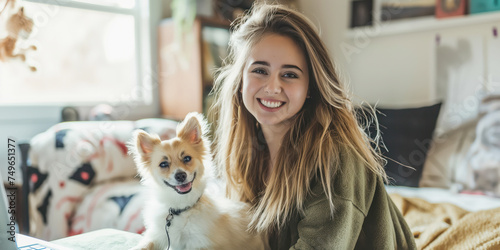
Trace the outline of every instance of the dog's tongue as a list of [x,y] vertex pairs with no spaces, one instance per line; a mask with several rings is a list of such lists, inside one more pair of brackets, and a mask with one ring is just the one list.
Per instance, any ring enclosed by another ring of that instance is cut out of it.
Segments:
[[176,186],[176,188],[179,192],[183,193],[189,191],[191,188],[192,184],[190,181],[189,183],[182,185]]

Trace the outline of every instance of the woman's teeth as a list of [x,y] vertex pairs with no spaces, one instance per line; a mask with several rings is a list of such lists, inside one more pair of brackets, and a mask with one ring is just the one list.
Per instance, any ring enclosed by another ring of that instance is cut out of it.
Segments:
[[269,108],[275,108],[279,107],[284,103],[282,102],[277,102],[271,101],[261,100],[261,103],[265,106]]

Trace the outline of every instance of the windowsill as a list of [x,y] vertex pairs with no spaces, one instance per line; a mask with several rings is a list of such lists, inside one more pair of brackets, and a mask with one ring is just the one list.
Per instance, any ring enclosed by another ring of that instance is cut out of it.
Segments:
[[[62,104],[32,105],[22,105],[0,106],[0,114],[3,114],[1,119],[3,123],[15,123],[32,121],[32,122],[48,120],[59,120],[61,117],[61,111],[64,106],[70,106],[75,107],[78,111],[80,120],[87,120],[91,109],[99,103],[94,104],[76,104],[66,105]],[[146,118],[158,117],[160,113],[159,110],[159,106],[157,103],[145,104],[141,102],[126,102],[113,105],[113,118],[116,120],[136,120]]]

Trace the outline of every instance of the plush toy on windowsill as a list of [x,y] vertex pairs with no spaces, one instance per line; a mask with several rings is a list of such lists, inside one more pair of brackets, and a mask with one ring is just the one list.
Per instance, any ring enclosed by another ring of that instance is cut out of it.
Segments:
[[[19,38],[26,39],[32,31],[33,27],[33,20],[25,16],[23,7],[21,7],[18,12],[10,17],[7,21],[6,25],[6,29],[8,33],[6,37],[0,40],[0,61],[6,62],[12,59],[19,58],[25,63],[26,59],[25,53],[30,50],[37,50],[36,46],[30,46],[27,48],[18,48],[16,52],[16,45]],[[29,65],[28,66],[32,72],[37,71],[36,67]],[[6,6],[9,1],[7,1]]]

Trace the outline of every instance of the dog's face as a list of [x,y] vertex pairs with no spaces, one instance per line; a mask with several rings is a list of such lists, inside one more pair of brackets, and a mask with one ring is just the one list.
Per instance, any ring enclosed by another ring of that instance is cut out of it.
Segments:
[[188,115],[185,120],[181,123],[177,129],[177,137],[165,141],[161,141],[158,136],[153,136],[143,131],[136,131],[134,135],[134,141],[131,150],[140,174],[143,179],[154,181],[158,186],[182,195],[187,194],[201,185],[200,182],[204,172],[203,159],[206,153],[206,143],[203,139],[203,132],[198,115]]

